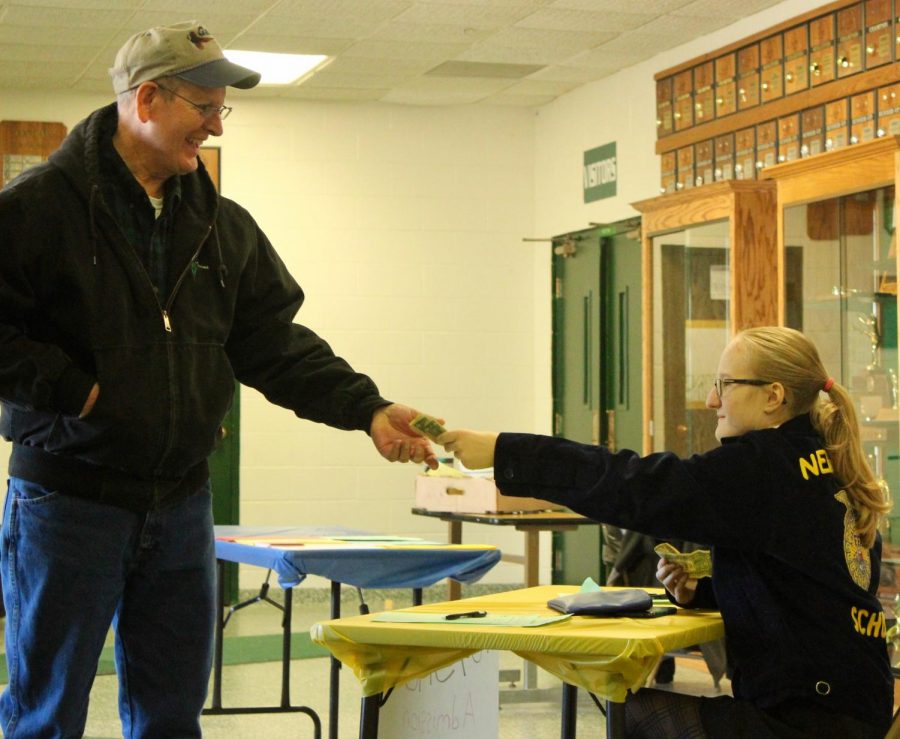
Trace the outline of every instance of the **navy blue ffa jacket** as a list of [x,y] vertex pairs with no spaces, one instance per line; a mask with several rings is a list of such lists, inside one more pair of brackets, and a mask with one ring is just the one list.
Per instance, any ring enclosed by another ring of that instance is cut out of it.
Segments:
[[701,581],[695,605],[721,610],[733,672],[732,687],[736,698],[748,700],[765,710],[787,701],[811,702],[874,725],[890,723],[894,684],[887,655],[885,615],[876,596],[880,565],[880,540],[873,549],[863,549],[854,531],[854,515],[820,438],[804,414],[777,428],[755,431],[727,440],[716,450],[684,459],[667,452],[643,457],[627,449],[614,454],[607,449],[556,438],[522,434],[500,434],[496,447],[495,472],[498,487],[507,495],[532,496],[560,503],[596,520],[659,537],[704,542],[712,547],[713,571],[712,581]]

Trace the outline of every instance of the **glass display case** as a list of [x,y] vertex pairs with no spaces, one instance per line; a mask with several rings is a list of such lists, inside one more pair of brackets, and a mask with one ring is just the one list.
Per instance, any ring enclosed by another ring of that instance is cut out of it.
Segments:
[[[784,324],[802,330],[816,342],[826,367],[851,393],[858,415],[862,443],[872,468],[889,490],[896,505],[882,532],[884,544],[879,594],[891,624],[900,612],[900,411],[898,407],[898,375],[900,371],[897,317],[896,179],[900,162],[900,137],[886,137],[765,170],[763,176],[777,183],[778,212],[779,284],[783,285],[778,312]],[[890,640],[900,648],[900,633]]]
[[[767,169],[763,175],[777,184],[781,298],[779,311],[782,322],[809,335],[818,346],[826,367],[850,392],[856,404],[863,443],[872,468],[897,498],[900,493],[900,415],[898,397],[897,256],[895,241],[895,183],[900,137],[889,137]],[[885,530],[887,542],[900,545],[900,521]]]
[[632,204],[642,215],[643,275],[644,295],[643,330],[644,452],[672,451],[684,456],[714,448],[716,416],[704,406],[716,373],[720,353],[736,331],[749,326],[775,324],[778,315],[777,262],[774,184],[770,182],[729,180]]

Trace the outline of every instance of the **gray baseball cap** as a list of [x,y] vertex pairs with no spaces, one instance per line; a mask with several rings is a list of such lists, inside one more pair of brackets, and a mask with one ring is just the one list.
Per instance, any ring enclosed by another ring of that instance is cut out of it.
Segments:
[[113,66],[109,70],[116,95],[132,89],[144,82],[170,76],[175,76],[200,86],[213,88],[231,86],[244,89],[251,88],[260,82],[260,74],[226,59],[217,41],[198,21],[190,21],[169,26],[160,26],[138,33],[128,39],[118,52]]

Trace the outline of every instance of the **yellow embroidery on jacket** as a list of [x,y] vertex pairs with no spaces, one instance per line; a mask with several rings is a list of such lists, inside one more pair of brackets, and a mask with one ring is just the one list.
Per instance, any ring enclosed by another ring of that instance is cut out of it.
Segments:
[[867,589],[871,579],[871,562],[869,550],[862,546],[859,536],[856,532],[856,514],[845,491],[841,490],[833,496],[846,507],[843,524],[843,547],[846,563],[852,579],[860,588]]
[[801,473],[804,479],[808,481],[810,473],[815,476],[833,474],[833,468],[829,457],[825,449],[819,449],[810,455],[808,459],[802,457],[798,459]]

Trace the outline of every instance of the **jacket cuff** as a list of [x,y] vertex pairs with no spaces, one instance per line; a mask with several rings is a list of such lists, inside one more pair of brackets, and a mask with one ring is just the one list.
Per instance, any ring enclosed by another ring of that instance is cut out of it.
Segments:
[[95,378],[80,370],[74,365],[70,364],[63,372],[57,380],[54,386],[51,401],[53,408],[59,410],[65,415],[78,416],[81,412],[93,386],[97,382]]
[[365,432],[368,435],[370,435],[372,421],[375,411],[381,408],[392,404],[394,402],[385,399],[378,395],[376,395],[365,399],[359,404],[357,409],[358,413],[354,423],[354,427]]

